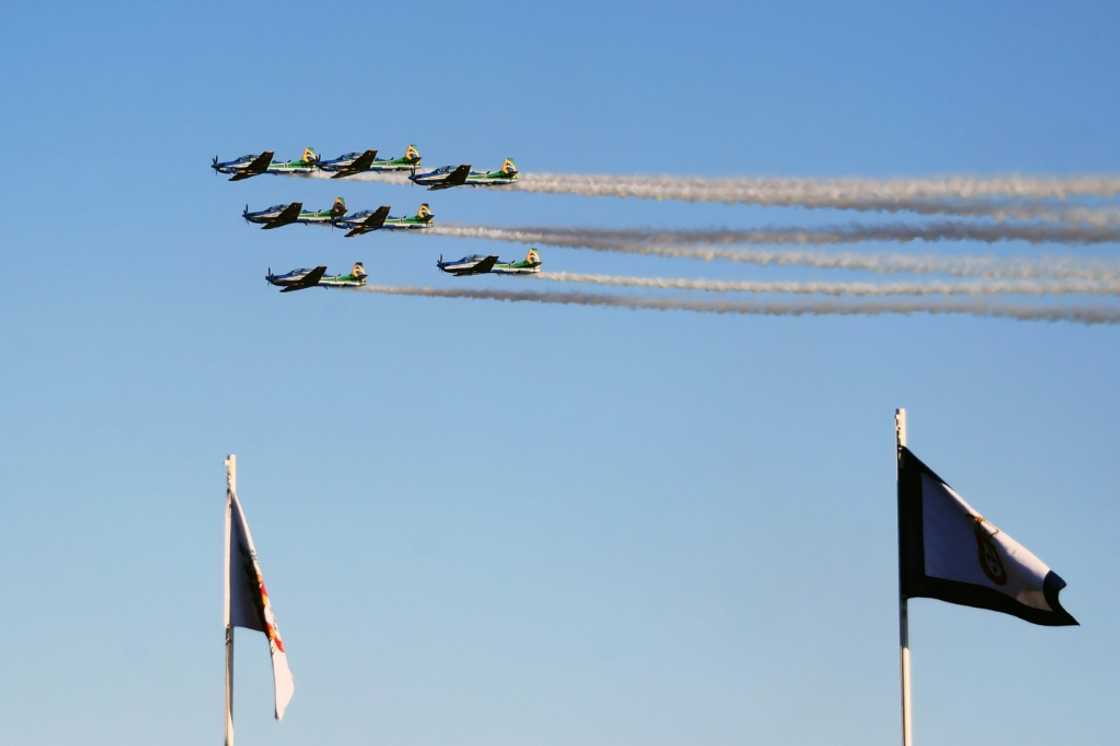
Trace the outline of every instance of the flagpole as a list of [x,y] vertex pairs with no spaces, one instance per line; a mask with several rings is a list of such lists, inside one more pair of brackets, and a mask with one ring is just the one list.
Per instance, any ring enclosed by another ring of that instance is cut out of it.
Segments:
[[[899,576],[899,621],[902,729],[902,746],[912,746],[911,700],[911,673],[908,622],[908,601],[902,592],[902,569],[900,561]],[[896,483],[901,490],[898,471],[899,465],[899,448],[907,445],[907,417],[905,408],[897,408],[895,414],[896,444]],[[902,535],[900,529],[899,542]]]
[[225,746],[234,746],[233,721],[232,717],[233,699],[234,632],[230,617],[230,567],[231,513],[232,497],[236,492],[236,454],[229,454],[225,462],[227,485],[227,503],[225,516],[224,587],[225,658]]
[[226,670],[225,675],[225,746],[234,746],[234,740],[232,714],[233,666],[234,645],[233,628],[227,625],[225,633]]

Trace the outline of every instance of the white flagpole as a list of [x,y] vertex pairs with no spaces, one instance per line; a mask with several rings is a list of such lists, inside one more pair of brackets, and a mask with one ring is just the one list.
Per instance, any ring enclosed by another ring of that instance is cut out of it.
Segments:
[[236,454],[229,454],[225,462],[227,483],[227,502],[225,518],[224,601],[225,647],[225,746],[234,746],[233,721],[232,717],[233,699],[234,632],[230,616],[230,552],[232,508],[232,497],[236,492]]
[[[911,674],[908,623],[908,602],[902,593],[902,568],[900,562],[899,575],[899,613],[901,697],[902,721],[902,746],[912,746],[911,700]],[[895,413],[896,441],[896,483],[900,489],[898,469],[898,447],[907,446],[907,417],[905,408],[898,408]],[[901,543],[902,536],[900,531],[899,539]]]

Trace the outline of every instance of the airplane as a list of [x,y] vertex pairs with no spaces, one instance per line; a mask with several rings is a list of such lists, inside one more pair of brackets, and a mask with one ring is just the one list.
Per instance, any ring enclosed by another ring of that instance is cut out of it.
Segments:
[[360,287],[366,284],[367,273],[362,262],[356,262],[353,266],[351,272],[345,275],[325,275],[327,266],[321,265],[312,269],[300,268],[281,275],[274,275],[269,267],[266,277],[267,282],[282,288],[280,292],[285,293],[315,287]]
[[306,147],[300,159],[288,161],[275,162],[267,167],[266,172],[272,174],[290,175],[295,174],[299,175],[308,174],[314,172],[321,160],[319,155],[312,148]]
[[273,229],[294,223],[328,225],[332,224],[346,213],[346,206],[342,197],[337,197],[329,210],[303,211],[301,202],[293,202],[286,205],[280,204],[258,211],[250,212],[247,204],[243,212],[243,217],[246,221],[262,225],[262,229]]
[[500,257],[493,255],[488,256],[472,255],[453,261],[444,261],[441,254],[436,266],[441,270],[455,276],[464,276],[489,273]]
[[331,179],[343,178],[370,170],[371,166],[375,159],[377,153],[376,149],[368,149],[361,153],[353,152],[344,154],[335,159],[327,161],[318,161],[317,165],[322,171],[332,172]]
[[230,181],[236,181],[245,179],[267,172],[273,157],[273,151],[264,151],[258,155],[248,154],[234,160],[220,163],[216,154],[213,159],[211,166],[217,173],[232,174]]
[[428,186],[430,190],[446,189],[457,186],[493,186],[510,184],[518,178],[518,170],[512,159],[506,158],[499,170],[493,171],[472,171],[470,164],[462,164],[456,167],[444,166],[424,173],[414,174],[409,177],[413,183],[423,186]]
[[444,261],[441,254],[436,266],[443,271],[456,276],[462,276],[491,273],[509,275],[539,273],[541,265],[539,254],[535,248],[530,248],[524,260],[502,263],[497,256],[491,255],[487,256],[473,255],[454,261]]
[[524,274],[539,273],[541,270],[541,262],[539,254],[535,248],[530,248],[524,260],[505,263],[499,262],[494,264],[490,271],[495,274]]
[[407,217],[388,217],[389,206],[383,206],[374,211],[365,211],[333,220],[334,227],[349,229],[345,237],[352,237],[380,229],[397,230],[422,229],[429,227],[434,216],[428,204],[424,202],[419,208],[415,216]]
[[414,174],[416,169],[420,165],[421,157],[418,150],[413,144],[407,146],[404,154],[401,158],[393,159],[373,159],[371,164],[368,170],[376,172],[412,171]]

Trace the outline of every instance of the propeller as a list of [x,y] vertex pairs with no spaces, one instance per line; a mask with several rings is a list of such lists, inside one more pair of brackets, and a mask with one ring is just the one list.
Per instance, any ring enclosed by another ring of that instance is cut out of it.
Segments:
[[218,171],[218,155],[215,155],[212,160],[211,167],[215,170],[216,174]]

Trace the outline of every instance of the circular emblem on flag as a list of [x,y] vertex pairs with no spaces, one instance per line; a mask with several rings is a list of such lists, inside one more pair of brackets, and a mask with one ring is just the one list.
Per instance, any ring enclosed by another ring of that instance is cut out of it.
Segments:
[[988,532],[984,528],[980,520],[975,522],[975,535],[977,543],[979,564],[986,577],[999,587],[1007,583],[1008,577],[995,543]]

